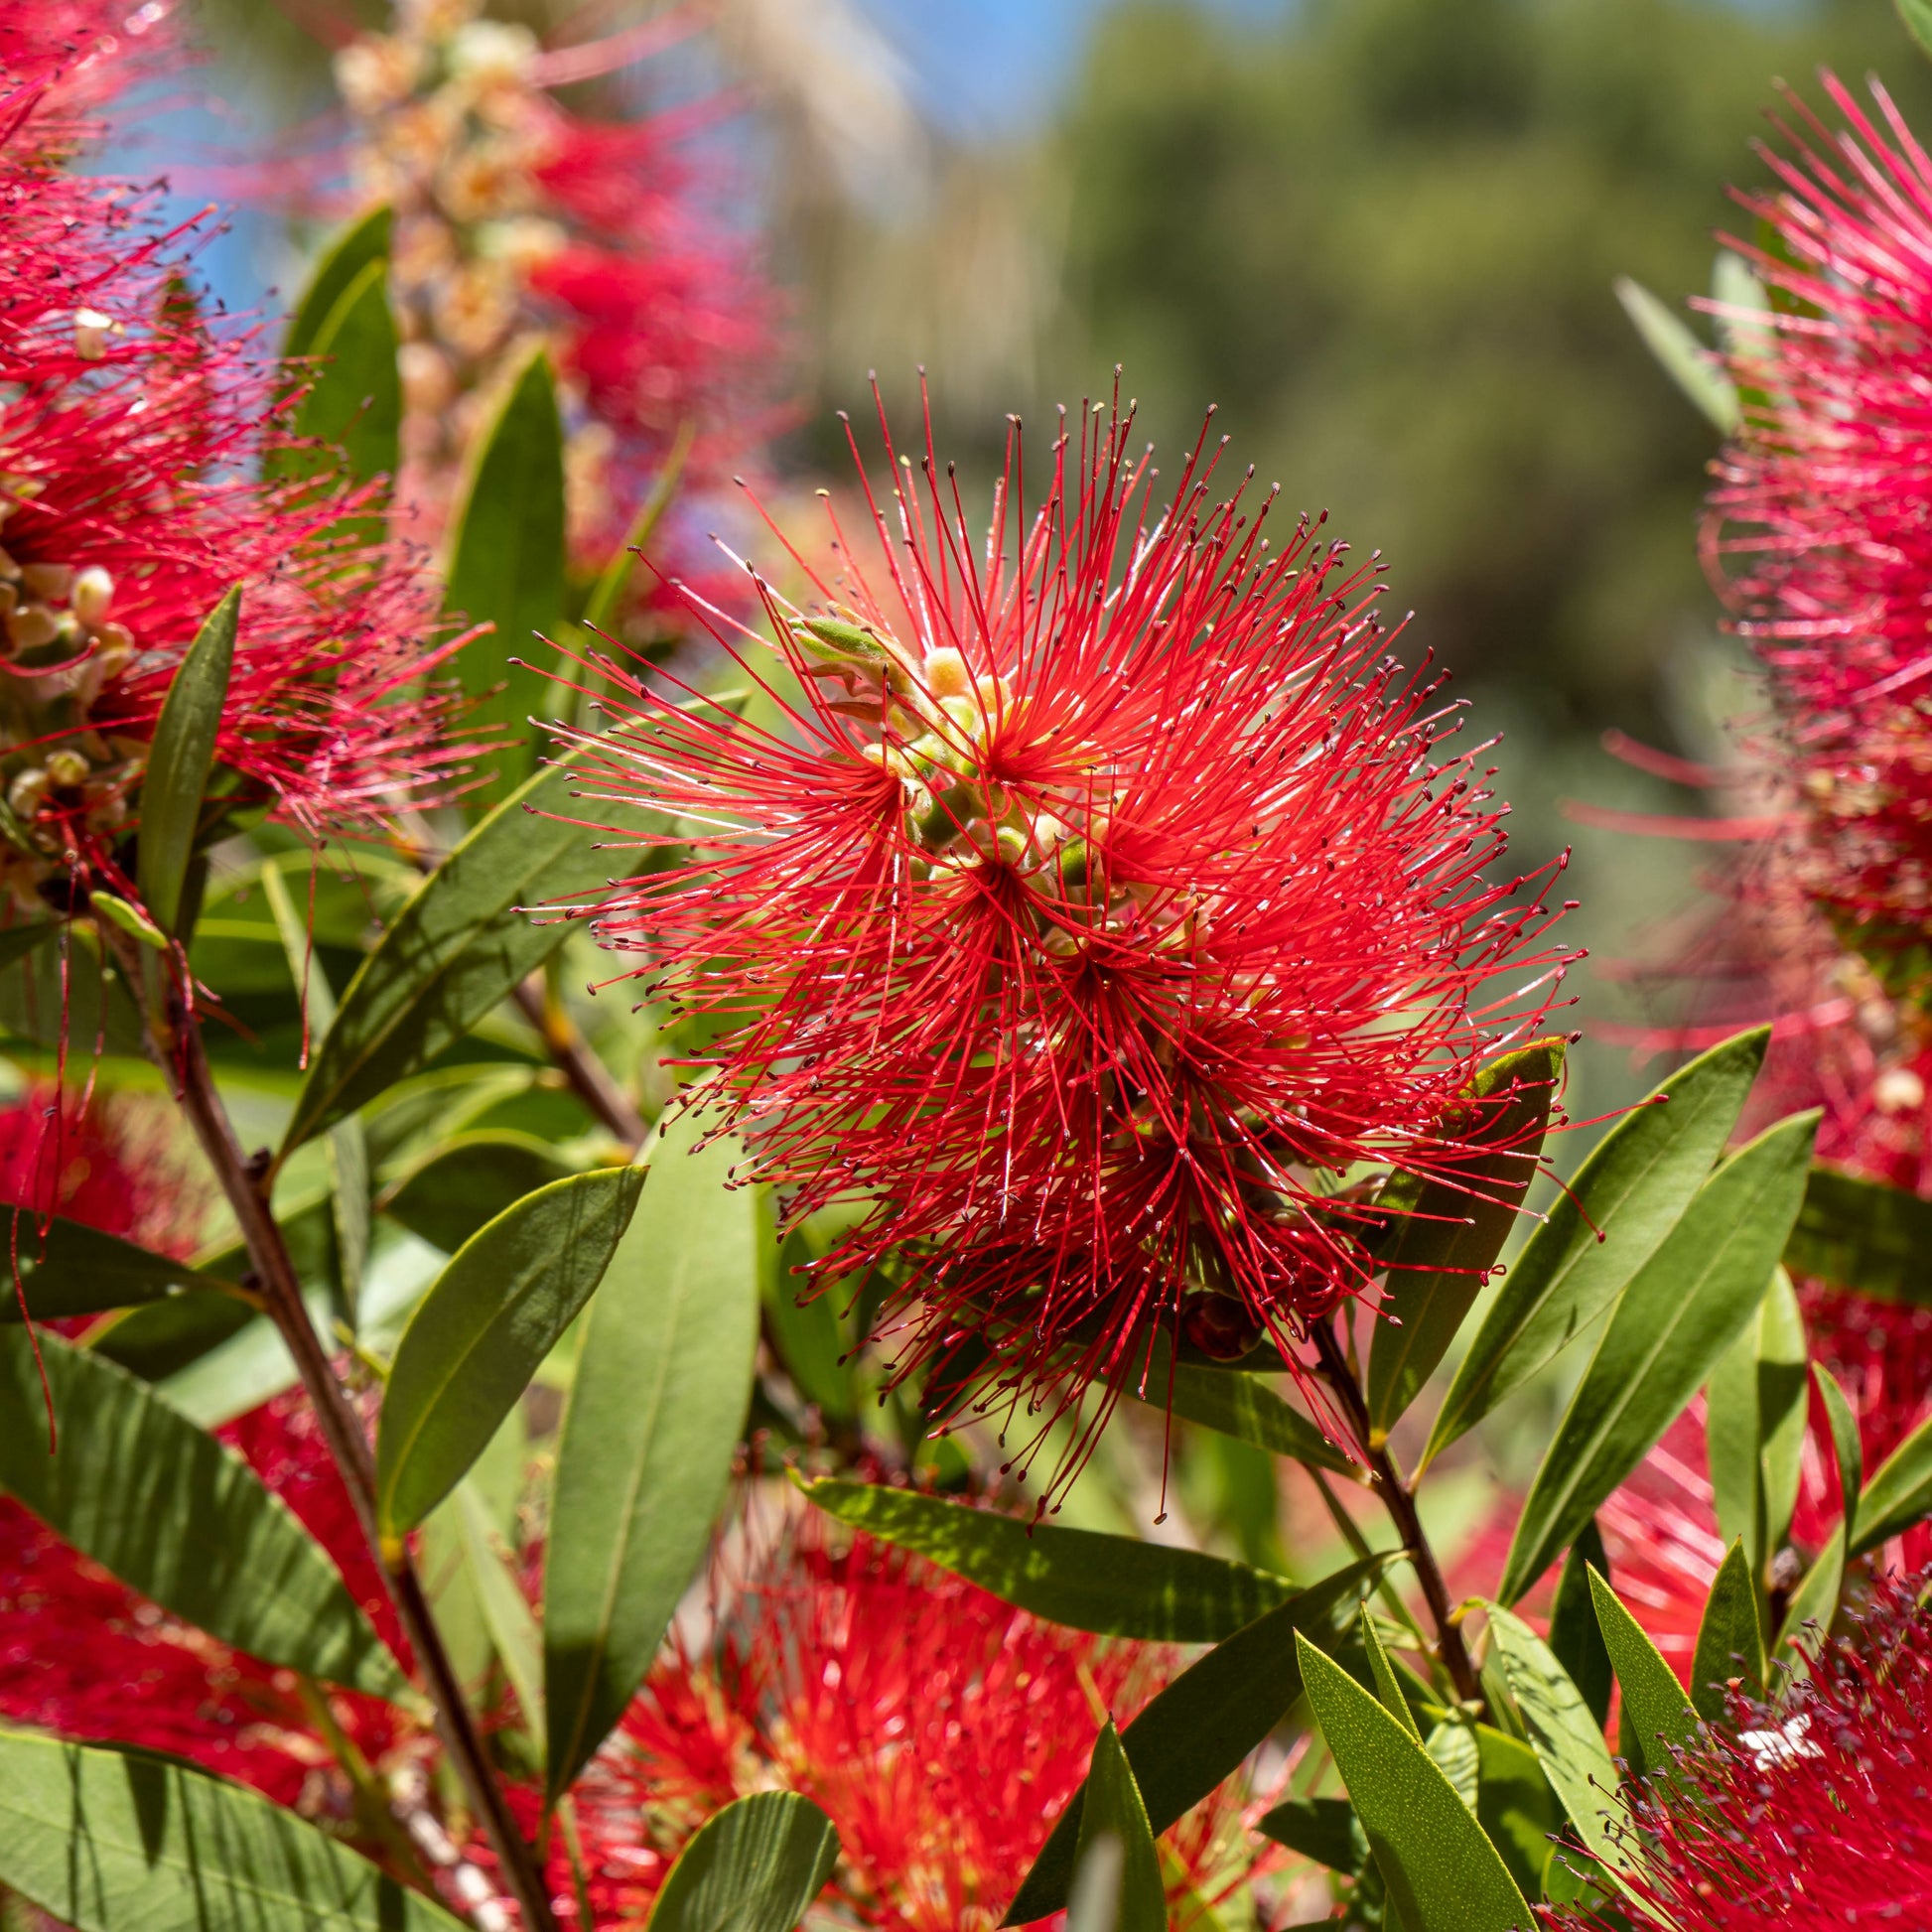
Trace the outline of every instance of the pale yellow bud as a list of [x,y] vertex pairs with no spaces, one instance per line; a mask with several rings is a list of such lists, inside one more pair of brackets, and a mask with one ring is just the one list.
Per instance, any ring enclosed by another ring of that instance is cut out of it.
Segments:
[[76,574],[72,566],[53,563],[31,563],[22,568],[21,579],[28,596],[50,602],[67,602],[71,594]]
[[5,621],[9,640],[17,651],[37,649],[53,642],[60,633],[60,620],[43,604],[31,603],[20,607],[8,615]]
[[76,618],[91,629],[104,622],[111,608],[115,587],[112,577],[102,566],[92,565],[80,571],[74,580],[69,597],[70,606]]
[[89,776],[91,768],[87,759],[75,751],[62,749],[51,754],[46,762],[46,771],[49,783],[56,788],[77,787]]
[[936,699],[964,697],[970,694],[972,687],[971,675],[965,658],[961,652],[951,647],[938,647],[926,653],[923,668],[926,687]]
[[118,332],[119,326],[111,316],[96,310],[82,307],[73,313],[73,336],[75,351],[83,360],[99,359],[104,355],[108,335]]
[[29,767],[16,775],[9,785],[6,801],[17,816],[30,818],[37,812],[51,782],[46,771],[37,767]]
[[1893,1115],[1914,1112],[1923,1107],[1926,1097],[1925,1083],[1921,1076],[1909,1066],[1894,1066],[1880,1073],[1872,1085],[1873,1103],[1882,1114]]

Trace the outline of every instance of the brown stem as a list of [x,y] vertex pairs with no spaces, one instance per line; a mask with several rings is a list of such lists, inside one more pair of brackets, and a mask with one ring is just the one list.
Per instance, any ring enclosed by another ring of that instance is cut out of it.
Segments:
[[[269,1202],[266,1163],[251,1162],[243,1153],[210,1074],[199,1027],[183,1011],[171,977],[165,1005],[157,1001],[148,1012],[147,1042],[150,1053],[175,1085],[178,1099],[234,1213],[271,1317],[291,1355],[371,1549],[376,1553],[400,1621],[430,1693],[440,1739],[496,1856],[503,1883],[520,1907],[526,1932],[557,1932],[542,1874],[519,1831],[491,1767],[405,1547],[384,1550],[376,1519],[373,1460],[361,1424],[309,1317],[297,1274]],[[142,966],[130,943],[122,965],[134,987],[142,985]]]
[[562,1006],[547,997],[543,976],[535,973],[515,988],[515,1004],[544,1041],[545,1047],[580,1099],[614,1137],[634,1153],[650,1131],[641,1114],[583,1036]]
[[1413,1493],[1402,1478],[1385,1447],[1370,1449],[1371,1428],[1366,1399],[1330,1326],[1324,1321],[1313,1324],[1312,1333],[1321,1372],[1341,1404],[1366,1460],[1372,1486],[1388,1510],[1405,1547],[1423,1592],[1435,1631],[1435,1650],[1454,1688],[1458,1700],[1482,1707],[1485,1703],[1479,1679],[1467,1649],[1439,1565],[1423,1527]]

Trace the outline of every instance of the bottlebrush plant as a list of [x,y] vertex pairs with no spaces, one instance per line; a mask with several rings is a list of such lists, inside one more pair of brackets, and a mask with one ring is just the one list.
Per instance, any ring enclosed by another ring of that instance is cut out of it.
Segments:
[[[1011,451],[985,520],[928,445],[834,501],[832,536],[740,567],[744,610],[669,584],[721,646],[674,677],[605,636],[628,564],[572,580],[556,388],[537,357],[484,430],[436,574],[392,528],[402,410],[388,216],[366,213],[321,257],[280,346],[207,315],[185,249],[124,187],[69,165],[113,94],[113,18],[0,5],[4,608],[0,1163],[14,1290],[0,1321],[0,1883],[14,1917],[91,1932],[612,1928],[955,1932],[1042,1922],[1089,1932],[1337,1923],[1436,1932],[1732,1921],[1759,1897],[1796,1925],[1856,1847],[1863,1897],[1908,1910],[1924,1873],[1907,1804],[1924,1614],[1883,1566],[1932,1516],[1932,1434],[1897,1383],[1918,1359],[1820,1333],[1783,1272],[1922,1304],[1926,1209],[1916,1196],[1813,1163],[1818,1114],[1764,1106],[1765,1027],[1718,1040],[1615,1121],[1561,1187],[1539,1183],[1562,1113],[1560,864],[1510,871],[1483,747],[1374,617],[1378,572],[1271,510],[1205,442],[1160,485],[1117,397]],[[1444,1514],[1491,1424],[1555,1374],[1570,1390],[1493,1551],[1453,1553]],[[1645,1500],[1701,1442],[1716,1528],[1673,1670],[1656,1582],[1685,1513]],[[1205,1466],[1260,1473],[1269,1523],[1238,1558],[1191,1519]],[[1284,1492],[1324,1507],[1335,1534],[1278,1536]],[[1051,1515],[1007,1476],[1046,1468]]]

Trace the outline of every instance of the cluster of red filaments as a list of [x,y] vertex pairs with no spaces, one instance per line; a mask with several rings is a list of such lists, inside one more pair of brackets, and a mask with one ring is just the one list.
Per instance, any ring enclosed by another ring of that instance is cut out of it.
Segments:
[[1876,120],[1830,74],[1823,83],[1848,125],[1834,130],[1794,100],[1790,154],[1769,154],[1781,192],[1739,199],[1776,239],[1766,250],[1746,250],[1782,300],[1775,313],[1738,319],[1731,361],[1746,403],[1744,430],[1720,460],[1709,542],[1745,635],[1769,672],[1780,766],[1794,783],[1807,836],[1798,863],[1804,883],[1846,936],[1900,990],[1923,989],[1932,967],[1919,936],[1932,912],[1932,665],[1924,620],[1932,588],[1932,394],[1926,383],[1925,342],[1932,323],[1932,163],[1875,82]]
[[1305,521],[1274,551],[1268,500],[1213,499],[1216,457],[1202,438],[1165,501],[1117,398],[1053,442],[1038,508],[1031,510],[1017,425],[987,533],[974,540],[951,470],[897,456],[881,414],[895,485],[883,503],[860,473],[875,567],[862,567],[834,512],[829,577],[792,553],[817,600],[807,613],[757,578],[777,648],[708,610],[715,633],[783,719],[775,731],[695,690],[607,667],[621,691],[608,735],[572,740],[585,797],[637,801],[669,816],[662,866],[587,909],[602,942],[649,955],[635,970],[723,1034],[717,1084],[758,1176],[783,1188],[792,1217],[865,1196],[873,1209],[824,1266],[831,1278],[900,1262],[888,1315],[912,1331],[906,1362],[944,1360],[967,1333],[990,1340],[1007,1391],[1127,1384],[1163,1331],[1235,1355],[1270,1334],[1285,1354],[1309,1321],[1369,1282],[1377,1217],[1357,1170],[1450,1173],[1481,1123],[1462,1097],[1484,1056],[1545,1014],[1568,955],[1542,945],[1558,862],[1527,881],[1485,878],[1505,845],[1478,749],[1444,757],[1450,708],[1386,655],[1372,581]]

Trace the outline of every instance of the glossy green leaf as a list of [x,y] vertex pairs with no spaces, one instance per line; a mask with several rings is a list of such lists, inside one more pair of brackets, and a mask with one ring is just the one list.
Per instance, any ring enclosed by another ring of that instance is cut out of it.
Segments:
[[286,358],[310,355],[320,332],[346,290],[371,264],[386,260],[390,252],[392,224],[391,209],[383,206],[355,219],[327,245],[296,307],[281,350]]
[[267,1662],[391,1699],[407,1689],[402,1674],[322,1549],[244,1461],[118,1367],[48,1333],[38,1339],[60,1429],[58,1452],[49,1454],[41,1381],[29,1335],[16,1328],[0,1333],[0,1411],[10,1419],[0,1434],[0,1484],[66,1539],[131,1587],[231,1645]]
[[453,1254],[509,1204],[570,1175],[572,1171],[549,1143],[527,1134],[496,1130],[457,1135],[424,1157],[384,1188],[375,1203],[380,1211],[447,1253]]
[[1725,436],[1734,433],[1741,414],[1736,389],[1715,352],[1703,345],[1681,318],[1645,288],[1627,276],[1617,277],[1613,285],[1618,299],[1648,349],[1681,391]]
[[1677,1226],[1623,1291],[1525,1499],[1497,1593],[1512,1603],[1535,1582],[1660,1437],[1757,1308],[1798,1207],[1818,1116],[1812,1113],[1778,1123],[1732,1157],[1706,1181]]
[[113,1361],[144,1382],[159,1383],[194,1364],[248,1325],[263,1318],[249,1303],[229,1294],[197,1290],[129,1310],[113,1321],[89,1331],[84,1345],[91,1352]]
[[1614,1675],[1591,1600],[1587,1572],[1592,1565],[1602,1575],[1609,1570],[1597,1524],[1592,1520],[1571,1545],[1551,1606],[1549,1648],[1578,1690],[1599,1729],[1606,1724]]
[[[204,1275],[174,1259],[62,1216],[51,1217],[44,1227],[30,1212],[0,1210],[0,1242],[17,1246],[18,1281],[31,1316],[40,1321],[133,1308],[181,1298],[192,1291],[218,1292],[232,1286],[217,1277]],[[20,1301],[9,1282],[0,1294],[0,1323],[20,1319]],[[235,1303],[246,1317],[246,1303]]]
[[1785,1264],[1793,1274],[1826,1281],[1882,1299],[1932,1307],[1932,1203],[1916,1194],[1822,1166],[1812,1170],[1802,1207],[1785,1252]]
[[1345,1798],[1318,1797],[1292,1799],[1275,1806],[1258,1821],[1256,1829],[1279,1844],[1333,1870],[1352,1876],[1361,1869],[1368,1856],[1368,1844],[1352,1806]]
[[1586,1847],[1613,1865],[1624,1863],[1611,1827],[1617,1776],[1600,1727],[1579,1689],[1545,1642],[1508,1610],[1490,1606],[1489,1630],[1510,1692],[1542,1769]]
[[1543,1884],[1553,1837],[1567,1821],[1530,1744],[1487,1724],[1473,1726],[1478,1747],[1479,1777],[1476,1818],[1520,1890],[1531,1897]]
[[1619,1600],[1607,1583],[1592,1569],[1588,1574],[1589,1586],[1604,1643],[1616,1673],[1621,1700],[1618,1751],[1635,1775],[1644,1777],[1668,1764],[1668,1747],[1688,1745],[1696,1737],[1699,1719],[1684,1689],[1645,1631]]
[[542,1677],[541,1635],[532,1608],[506,1556],[497,1549],[487,1508],[474,1482],[468,1479],[458,1484],[454,1497],[465,1562],[490,1642],[513,1691],[528,1733],[540,1750],[546,1734]]
[[1358,1467],[1348,1454],[1327,1439],[1315,1425],[1253,1374],[1222,1368],[1208,1368],[1183,1361],[1173,1365],[1170,1376],[1166,1346],[1156,1346],[1147,1377],[1145,1400],[1156,1407],[1171,1406],[1173,1415],[1228,1437],[1314,1467],[1354,1476]]
[[1755,1583],[1740,1540],[1734,1540],[1719,1570],[1701,1619],[1692,1670],[1692,1702],[1699,1715],[1709,1724],[1719,1724],[1726,1718],[1725,1683],[1740,1677],[1748,1693],[1761,1695],[1765,1674],[1762,1630]]
[[1410,1932],[1521,1932],[1532,1924],[1529,1908],[1497,1851],[1442,1771],[1403,1726],[1338,1666],[1298,1635],[1297,1646],[1311,1704],[1365,1832],[1382,1877]]
[[1894,1449],[1864,1484],[1848,1555],[1854,1559],[1932,1514],[1932,1418],[1928,1419]]
[[792,1231],[780,1249],[766,1248],[773,1262],[761,1286],[767,1321],[784,1368],[805,1399],[834,1421],[849,1422],[857,1416],[859,1398],[845,1333],[835,1304],[841,1291],[816,1292],[800,1300],[800,1283],[794,1271],[815,1257],[816,1251],[802,1229]]
[[1721,1537],[1727,1542],[1741,1537],[1751,1574],[1758,1577],[1781,1543],[1794,1506],[1805,1420],[1805,1339],[1802,1319],[1787,1274],[1777,1269],[1757,1312],[1715,1366],[1707,1387],[1707,1457]]
[[549,1792],[561,1794],[620,1718],[649,1667],[673,1610],[701,1561],[724,1496],[749,1398],[758,1323],[760,1221],[752,1189],[728,1185],[737,1144],[722,1139],[693,1154],[699,1122],[687,1113],[672,1125],[652,1154],[649,1182],[592,1306],[559,1448],[546,1566],[544,1626]]
[[1119,1536],[1027,1522],[997,1512],[904,1489],[826,1479],[809,1484],[804,1491],[816,1505],[854,1527],[921,1555],[1035,1615],[1079,1629],[1146,1640],[1198,1643],[1217,1643],[1295,1595],[1294,1585],[1243,1565],[1189,1550]]
[[840,1849],[837,1833],[822,1811],[797,1793],[766,1791],[736,1800],[712,1816],[687,1843],[667,1876],[646,1923],[650,1932],[793,1932],[832,1872]]
[[531,773],[536,738],[528,719],[565,706],[544,670],[551,654],[534,633],[556,637],[566,610],[565,493],[562,429],[549,357],[538,347],[515,373],[494,418],[479,435],[453,517],[446,577],[446,607],[473,621],[493,623],[495,629],[467,643],[454,658],[455,674],[472,703],[465,721],[477,729],[495,727],[502,735],[497,780],[477,795],[491,806]]
[[1110,1922],[1115,1932],[1168,1932],[1168,1911],[1161,1863],[1148,1813],[1112,1719],[1108,1720],[1096,1739],[1086,1781],[1075,1867],[1085,1868],[1099,1841],[1110,1840],[1122,1851]]
[[171,683],[159,717],[140,795],[137,875],[141,899],[149,915],[164,931],[177,932],[189,863],[195,851],[234,655],[242,592],[238,585],[226,592],[203,623]]
[[1465,1806],[1473,1813],[1478,1804],[1480,1781],[1480,1750],[1471,1722],[1459,1715],[1438,1723],[1424,1742],[1426,1751],[1448,1780]]
[[1378,1700],[1417,1741],[1422,1741],[1422,1733],[1397,1676],[1375,1628],[1373,1619],[1365,1606],[1360,1619],[1360,1629]]
[[533,1374],[595,1293],[631,1222],[644,1181],[643,1169],[605,1169],[553,1182],[509,1206],[457,1252],[418,1306],[402,1334],[388,1378],[376,1448],[376,1506],[379,1529],[389,1538],[411,1530],[453,1489],[528,1386]]
[[1806,1639],[1828,1633],[1835,1617],[1843,1587],[1845,1569],[1845,1539],[1842,1526],[1828,1540],[1787,1599],[1784,1619],[1776,1640],[1775,1653],[1789,1661],[1788,1653],[1800,1651]]
[[1725,1041],[1677,1072],[1606,1134],[1525,1243],[1455,1374],[1431,1433],[1423,1465],[1540,1372],[1578,1336],[1590,1327],[1674,1228],[1721,1154],[1762,1063],[1769,1029],[1759,1029]]
[[1836,1378],[1823,1364],[1811,1364],[1811,1371],[1825,1408],[1838,1470],[1842,1514],[1849,1524],[1857,1519],[1863,1483],[1863,1442],[1857,1415]]
[[1475,1092],[1487,1101],[1467,1135],[1473,1152],[1455,1158],[1453,1174],[1435,1175],[1419,1188],[1388,1249],[1384,1318],[1376,1324],[1366,1379],[1372,1429],[1382,1435],[1405,1412],[1443,1357],[1489,1277],[1538,1166],[1538,1159],[1563,1062],[1565,1041],[1544,1038],[1504,1055],[1482,1071]]
[[540,923],[519,908],[598,888],[615,874],[652,871],[661,855],[594,849],[590,834],[542,814],[572,811],[569,773],[546,769],[480,823],[426,881],[369,953],[343,995],[336,1021],[316,1049],[283,1142],[280,1157],[413,1073],[465,1035],[558,948],[571,930],[562,920]]
[[112,894],[96,888],[89,893],[87,902],[89,910],[98,917],[102,916],[136,941],[158,951],[166,951],[167,936],[134,905]]
[[[1284,1718],[1303,1693],[1303,1678],[1293,1639],[1302,1634],[1323,1649],[1333,1648],[1354,1632],[1361,1597],[1390,1560],[1378,1558],[1346,1568],[1273,1610],[1199,1658],[1157,1695],[1124,1731],[1121,1739],[1157,1836],[1221,1783]],[[1023,1925],[1060,1909],[1067,1900],[1085,1789],[1071,1798],[1002,1922]]]
[[1893,0],[1899,17],[1908,34],[1922,52],[1932,57],[1932,0]]
[[317,359],[295,417],[295,434],[319,447],[290,450],[275,465],[275,475],[298,477],[336,471],[339,460],[345,477],[358,481],[395,474],[398,467],[402,398],[398,364],[399,336],[389,299],[387,257],[369,259],[342,291],[317,333],[310,353]]
[[0,1883],[77,1932],[458,1932],[463,1923],[438,1903],[404,1888],[374,1865],[297,1815],[250,1790],[160,1755],[79,1744],[14,1729],[0,1729]]

